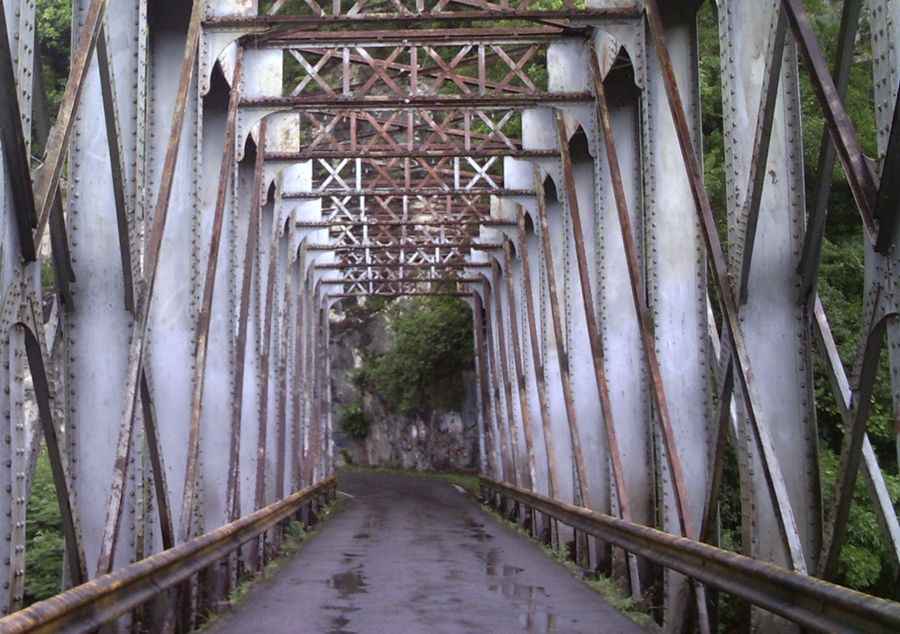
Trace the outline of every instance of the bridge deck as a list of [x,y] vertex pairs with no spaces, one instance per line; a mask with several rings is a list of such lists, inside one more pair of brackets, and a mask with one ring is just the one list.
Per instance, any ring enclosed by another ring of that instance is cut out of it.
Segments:
[[215,634],[233,634],[255,631],[275,633],[304,631],[338,633],[426,632],[430,634],[470,632],[642,632],[641,628],[624,617],[525,538],[497,522],[445,482],[394,475],[349,473],[340,476],[339,489],[356,496],[315,536],[273,578],[254,587],[240,607],[209,630]]

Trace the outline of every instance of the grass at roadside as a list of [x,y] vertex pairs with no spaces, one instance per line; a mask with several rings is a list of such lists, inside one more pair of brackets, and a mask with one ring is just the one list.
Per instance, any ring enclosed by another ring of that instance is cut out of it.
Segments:
[[291,557],[301,550],[305,543],[319,532],[325,521],[341,510],[344,501],[340,496],[333,502],[319,511],[319,521],[308,531],[301,522],[294,520],[287,525],[278,554],[275,558],[268,562],[260,574],[248,575],[241,580],[228,596],[225,601],[227,609],[220,612],[207,614],[202,626],[194,631],[201,632],[206,630],[228,613],[228,610],[237,607],[246,599],[250,592],[258,583],[271,579]]

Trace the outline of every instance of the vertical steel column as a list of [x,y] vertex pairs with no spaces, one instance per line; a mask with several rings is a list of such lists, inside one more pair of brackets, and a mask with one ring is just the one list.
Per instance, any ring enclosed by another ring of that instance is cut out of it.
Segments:
[[323,368],[325,384],[326,411],[326,418],[325,422],[326,430],[326,447],[325,445],[326,466],[324,478],[330,477],[334,475],[335,468],[334,453],[334,437],[333,420],[331,366],[330,343],[330,307],[329,307],[326,314],[325,325],[325,332],[323,344],[324,351],[323,356]]
[[[797,51],[792,41],[783,44],[786,21],[778,3],[768,1],[763,7],[730,0],[720,4],[719,19],[722,66],[728,211],[729,268],[738,285],[737,294],[747,299],[740,312],[741,326],[753,365],[756,385],[766,396],[757,407],[756,416],[779,423],[770,429],[799,531],[799,537],[808,567],[815,567],[821,532],[821,509],[809,315],[797,293],[805,219],[805,203]],[[771,498],[753,428],[747,419],[743,399],[738,398],[738,452],[742,486],[743,545],[747,555],[789,566],[792,560],[779,533],[775,501]],[[753,611],[754,625],[766,631],[795,628],[767,613]],[[762,64],[764,71],[761,77],[754,71]]]
[[[200,448],[214,459],[203,465],[203,476],[215,487],[221,484],[227,490],[227,462],[215,459],[229,452],[229,435],[216,422],[227,418],[227,405],[232,369],[227,342],[232,332],[234,310],[224,287],[229,276],[228,261],[219,266],[221,242],[232,240],[233,225],[225,222],[231,179],[234,175],[235,139],[238,109],[241,94],[243,63],[243,49],[238,47],[226,112],[223,113],[225,82],[222,77],[212,85],[216,88],[204,97],[204,155],[211,159],[204,162],[204,178],[201,235],[209,235],[209,245],[206,251],[206,270],[196,327],[188,451],[181,516],[180,539],[186,540],[193,536],[192,510],[197,503],[203,506],[204,528],[210,530],[227,522],[228,513],[222,495],[202,496],[197,487],[200,475]],[[210,355],[210,340],[214,338],[215,344]],[[205,393],[207,380],[211,389]]]
[[[633,288],[629,276],[629,263],[623,242],[615,186],[622,188],[629,214],[628,220],[633,232],[640,270],[644,272],[644,221],[642,187],[642,162],[640,140],[640,89],[636,84],[635,68],[617,64],[617,68],[603,78],[615,144],[621,168],[618,181],[614,181],[608,156],[601,150],[594,162],[596,187],[596,247],[598,287],[596,296],[600,338],[605,351],[604,364],[611,390],[610,405],[622,460],[623,484],[628,496],[632,521],[651,526],[656,522],[654,503],[655,476],[653,459],[651,405],[647,384],[647,373],[638,319],[621,318],[634,312]],[[603,33],[597,33],[594,39],[589,62],[595,83],[599,72],[598,51],[607,48]],[[616,42],[616,53],[622,55],[623,51]],[[646,288],[642,285],[640,292],[646,299]],[[598,126],[602,135],[602,122],[598,116]]]
[[291,419],[292,440],[290,444],[292,473],[290,485],[294,491],[303,488],[304,449],[305,445],[303,434],[304,375],[303,358],[304,353],[303,338],[305,314],[302,284],[304,261],[298,254],[298,249],[295,244],[292,249],[291,260],[292,280],[290,292],[293,309],[293,325],[292,348],[290,357],[291,373],[288,385],[291,392]]
[[667,42],[668,36],[656,0],[646,0],[648,24],[659,64],[659,71],[665,92],[691,194],[694,201],[715,283],[735,364],[735,374],[744,393],[747,415],[754,429],[771,495],[776,502],[779,529],[790,552],[793,565],[799,570],[805,571],[805,563],[795,519],[768,426],[756,413],[760,400],[749,364],[748,352],[739,321],[737,303],[727,274],[725,261],[709,198],[703,186],[700,162],[694,149],[690,126]]
[[[120,429],[128,350],[134,322],[126,307],[126,277],[134,277],[136,261],[125,275],[121,250],[110,245],[124,246],[120,234],[124,228],[129,249],[137,242],[139,218],[147,203],[136,182],[143,167],[141,153],[145,140],[144,121],[139,117],[147,74],[135,55],[148,45],[141,37],[145,16],[141,4],[120,8],[108,15],[104,45],[113,66],[101,75],[97,58],[88,58],[77,114],[72,122],[67,213],[73,272],[78,284],[72,288],[73,306],[67,306],[65,339],[66,398],[69,418],[67,432],[70,469],[84,533],[85,555],[92,570],[103,549],[100,538],[104,530],[111,473],[118,472],[123,485],[124,537],[114,554],[121,561],[131,561],[135,555],[128,542],[138,523],[148,518],[137,516],[130,494],[138,458],[134,439],[124,439],[126,455],[119,454],[115,438]],[[118,225],[110,148],[121,147],[129,214],[127,227]],[[120,138],[111,138],[116,128],[106,126],[104,92],[117,109]],[[89,16],[89,3],[81,0],[74,8],[74,21],[81,26]],[[144,548],[155,549],[162,545],[157,534],[149,536]],[[122,79],[121,84],[101,86],[105,80]]]
[[504,263],[503,276],[506,288],[506,304],[508,308],[510,334],[519,406],[523,428],[526,453],[527,485],[530,490],[535,490],[536,469],[535,462],[534,435],[534,425],[527,401],[527,385],[523,367],[522,352],[519,331],[519,321],[520,309],[516,297],[513,279],[512,243],[507,239],[504,243]]
[[311,285],[308,277],[304,286],[303,298],[306,306],[305,311],[307,318],[304,325],[304,371],[305,401],[306,405],[304,409],[306,446],[304,456],[304,469],[305,487],[313,484],[314,474],[315,440],[313,423],[316,409],[315,400],[315,367],[314,336],[317,313],[313,299]]
[[523,465],[519,453],[519,444],[517,434],[518,420],[513,402],[513,394],[509,374],[510,370],[506,338],[507,322],[504,318],[502,284],[503,271],[496,259],[492,259],[491,300],[494,306],[494,320],[496,335],[496,343],[499,353],[497,358],[500,368],[499,374],[496,378],[502,382],[505,411],[505,419],[509,445],[511,450],[513,477],[512,483],[518,485],[521,481],[526,488],[530,486],[530,477],[522,482],[523,474],[522,469]]
[[286,440],[286,386],[285,382],[286,362],[286,347],[289,331],[286,311],[287,305],[287,296],[286,292],[288,248],[289,235],[285,225],[290,222],[290,218],[285,219],[279,210],[276,214],[277,230],[276,236],[277,244],[277,252],[276,301],[277,305],[276,323],[277,329],[273,330],[275,362],[273,387],[275,392],[275,425],[273,442],[274,456],[274,501],[282,499],[285,493],[285,479],[286,471],[285,462]]
[[479,385],[479,431],[480,471],[499,481],[502,477],[502,468],[497,462],[497,453],[490,429],[491,423],[491,397],[490,388],[488,384],[486,354],[485,356],[484,309],[481,294],[476,292],[473,297],[473,322],[476,369],[476,375]]
[[[879,162],[884,163],[890,142],[890,134],[900,134],[899,130],[894,130],[894,109],[897,103],[900,84],[900,0],[869,0],[869,24],[882,26],[871,29],[875,96],[876,136]],[[897,458],[900,462],[900,319],[894,318],[887,324],[887,336],[891,373],[891,381],[894,413]],[[900,272],[900,228],[893,238],[893,249],[887,256],[895,276]],[[896,297],[897,290],[893,290],[892,302],[900,303],[900,298]],[[886,176],[882,170],[882,180]]]
[[537,239],[534,233],[527,230],[525,211],[520,206],[518,218],[520,241],[520,253],[522,262],[523,292],[528,326],[532,365],[535,378],[537,397],[541,420],[547,469],[548,496],[555,498],[559,493],[559,479],[556,454],[551,423],[546,381],[546,374],[536,320],[535,297],[535,286],[532,282],[532,271],[539,268],[537,263],[532,263],[530,253],[533,246],[537,246]]
[[[647,55],[647,82],[643,111],[645,214],[644,227],[648,257],[646,288],[656,351],[660,362],[660,380],[668,395],[667,406],[672,423],[673,442],[684,467],[684,481],[680,488],[682,493],[695,492],[688,500],[684,494],[679,504],[677,483],[669,463],[663,428],[655,425],[655,433],[662,527],[672,533],[681,533],[682,524],[699,527],[710,468],[711,434],[711,401],[708,363],[706,309],[707,278],[703,239],[691,198],[691,183],[678,164],[678,157],[672,150],[682,132],[698,147],[700,142],[698,81],[695,14],[681,4],[667,9],[665,22],[660,18],[649,38],[666,38],[671,61],[667,69],[655,55]],[[664,626],[668,632],[681,628],[687,612],[690,590],[687,579],[671,571],[664,573]],[[687,103],[683,131],[674,123],[667,104],[668,75],[684,87]]]
[[501,396],[500,374],[497,368],[497,353],[493,322],[495,318],[492,314],[493,290],[489,281],[485,280],[483,285],[484,291],[485,324],[486,363],[488,370],[488,387],[491,397],[495,433],[493,435],[498,441],[498,447],[501,465],[501,472],[505,481],[510,482],[515,482],[516,472],[509,436],[509,419],[505,416]]
[[[0,21],[0,95],[7,106],[0,115],[0,147],[4,161],[3,188],[1,193],[6,200],[0,201],[0,220],[3,224],[4,243],[18,242],[18,248],[12,253],[18,253],[27,263],[36,260],[36,246],[31,233],[36,221],[36,197],[31,185],[30,162],[31,112],[31,68],[34,57],[29,51],[34,45],[34,6],[31,2],[21,6],[20,0],[4,0]],[[20,263],[8,254],[0,253],[0,273],[11,270]],[[6,289],[5,283],[0,289]]]
[[[621,517],[627,521],[632,521],[630,498],[625,487],[624,471],[611,403],[610,388],[605,370],[606,362],[595,311],[593,288],[588,265],[585,235],[568,136],[562,112],[556,111],[557,140],[560,153],[563,178],[572,225],[581,300],[594,373],[595,385],[599,397],[602,422],[606,435],[605,449],[608,453],[608,462],[612,473],[618,511]],[[629,572],[632,594],[637,597],[641,596],[642,590],[635,556],[628,555]],[[588,52],[593,58],[593,51]]]
[[[263,203],[260,224],[259,270],[257,275],[260,297],[257,307],[258,324],[261,328],[254,333],[256,337],[256,349],[259,361],[258,372],[258,408],[256,412],[257,436],[257,455],[255,481],[254,509],[262,508],[268,499],[269,482],[271,474],[270,464],[270,432],[273,437],[275,429],[271,429],[274,416],[270,409],[274,394],[270,363],[272,344],[272,332],[275,307],[275,290],[277,270],[277,244],[276,240],[277,224],[274,219],[274,201],[270,199],[267,176],[263,181]],[[267,149],[268,138],[261,140],[258,150],[264,154]]]
[[0,91],[5,111],[0,114],[0,485],[3,493],[0,497],[0,615],[20,608],[24,588],[25,526],[27,472],[27,432],[23,413],[25,353],[22,329],[15,326],[20,303],[30,301],[32,295],[39,291],[38,267],[27,263],[36,257],[32,231],[36,217],[34,195],[31,184],[29,149],[31,133],[31,84],[34,5],[12,0],[3,0],[0,4]]
[[581,444],[581,435],[575,407],[571,373],[565,335],[563,331],[563,321],[557,284],[557,274],[549,222],[546,197],[542,178],[536,169],[534,180],[537,199],[541,238],[543,247],[542,255],[545,266],[545,271],[549,301],[550,320],[552,325],[556,356],[562,390],[570,444],[574,463],[576,504],[591,508],[592,498],[590,494],[584,455]]
[[[237,320],[237,342],[235,348],[235,371],[232,396],[231,433],[227,505],[232,521],[241,516],[241,499],[247,499],[244,482],[249,481],[249,476],[241,477],[242,465],[248,469],[255,463],[256,445],[249,437],[255,435],[252,418],[243,408],[244,398],[253,403],[255,398],[253,365],[249,364],[247,358],[247,340],[248,330],[256,331],[255,304],[254,282],[258,259],[260,222],[264,181],[264,152],[257,147],[252,174],[247,173],[249,168],[242,166],[240,170],[241,192],[249,192],[249,196],[240,196],[238,208],[249,207],[245,236],[244,259],[240,267],[241,277],[240,305]],[[262,120],[259,131],[260,146],[266,142],[266,121]],[[246,408],[252,412],[257,408]],[[255,359],[255,355],[250,355],[251,359]],[[244,379],[250,377],[250,382]]]

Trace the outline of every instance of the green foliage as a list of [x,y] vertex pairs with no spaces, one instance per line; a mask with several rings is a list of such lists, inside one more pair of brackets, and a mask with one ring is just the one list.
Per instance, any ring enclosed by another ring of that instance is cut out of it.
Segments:
[[72,0],[36,0],[36,31],[41,53],[41,65],[51,118],[54,118],[64,90],[69,68],[72,14]]
[[37,463],[26,515],[26,550],[25,605],[51,597],[60,592],[63,561],[64,543],[62,535],[62,523],[50,465],[46,452],[42,452]]
[[363,440],[368,436],[370,425],[369,421],[363,409],[361,402],[354,402],[342,408],[340,415],[340,422],[342,430],[349,436],[356,440]]
[[[842,548],[839,564],[839,573],[844,583],[850,587],[891,596],[895,592],[893,571],[888,564],[894,555],[885,541],[861,473],[855,485],[851,518],[846,542]],[[820,452],[820,464],[823,483],[825,508],[829,508],[833,501],[834,485],[837,478],[839,463],[838,454],[824,446]],[[885,472],[885,478],[890,496],[895,505],[900,501],[900,478]]]
[[[864,261],[861,223],[845,176],[838,164],[834,170],[826,236],[823,246],[818,289],[845,367],[853,367],[855,351],[864,328],[862,307]],[[707,187],[723,231],[726,208],[726,194],[720,58],[715,3],[705,2],[699,14],[700,40],[700,91],[703,102],[704,168]],[[893,559],[880,529],[862,474],[858,475],[847,535],[840,561],[840,581],[853,588],[878,594],[893,594],[894,571],[888,563]],[[831,507],[845,425],[818,354],[815,369],[815,391],[820,442],[820,465],[824,510]],[[875,130],[869,25],[863,20],[856,44],[856,53],[850,76],[846,106],[865,152],[875,155]],[[900,479],[897,473],[887,355],[883,355],[874,394],[868,430],[870,439],[878,455],[895,508],[900,500]],[[806,72],[801,69],[800,77],[805,171],[808,201],[812,203],[822,136],[826,127],[821,109]],[[726,461],[725,484],[720,502],[723,547],[741,549],[739,478],[733,453]],[[805,1],[817,35],[833,66],[842,4],[822,0]]]
[[49,259],[44,259],[41,263],[41,280],[42,288],[46,291],[52,291],[55,286],[55,272],[52,261]]
[[363,367],[355,373],[352,380],[359,386],[381,397],[389,407],[403,414],[437,408],[458,408],[463,398],[464,390],[462,372],[471,366],[473,355],[472,323],[471,310],[465,302],[455,297],[433,296],[393,302],[385,311],[394,338],[392,347],[387,353],[368,357]]

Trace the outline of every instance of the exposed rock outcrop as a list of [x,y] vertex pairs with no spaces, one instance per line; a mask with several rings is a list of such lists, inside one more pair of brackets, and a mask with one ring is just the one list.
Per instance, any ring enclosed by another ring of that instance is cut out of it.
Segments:
[[[331,327],[331,374],[336,455],[343,461],[373,466],[426,470],[468,470],[477,468],[478,454],[476,382],[474,372],[465,372],[464,379],[466,390],[459,411],[445,410],[430,410],[411,415],[402,415],[393,411],[378,395],[360,391],[352,380],[352,371],[362,365],[364,351],[377,354],[389,350],[392,343],[392,334],[383,313],[352,309],[345,313],[333,313]],[[369,432],[365,440],[355,440],[341,430],[341,409],[352,403],[360,403],[369,424]]]

